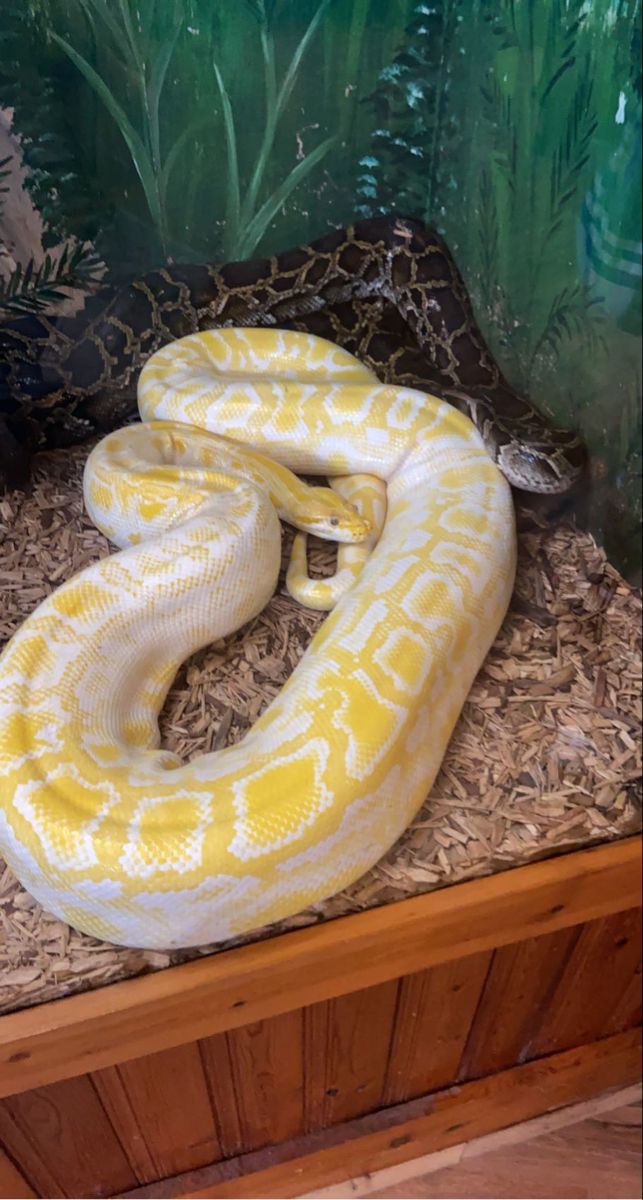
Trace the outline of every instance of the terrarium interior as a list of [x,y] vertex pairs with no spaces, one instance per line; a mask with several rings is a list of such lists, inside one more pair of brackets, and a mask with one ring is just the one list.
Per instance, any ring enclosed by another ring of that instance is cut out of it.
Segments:
[[[536,528],[518,496],[521,563],[510,616],[467,706],[432,797],[396,849],[356,886],[325,905],[327,918],[638,829],[636,712],[640,599],[617,573],[640,578],[641,288],[641,102],[641,0],[429,0],[123,0],[30,0],[0,17],[0,341],[12,321],[60,312],[60,329],[75,310],[99,311],[113,290],[158,267],[254,259],[309,242],[351,222],[397,213],[437,228],[457,262],[490,349],[512,385],[557,425],[578,430],[589,447],[590,475],[571,502],[611,556],[608,566],[590,536],[555,522]],[[172,691],[162,724],[164,742],[185,759],[238,740],[281,687],[322,618],[303,614],[281,591],[258,621],[224,647],[214,646],[184,668]],[[52,588],[111,549],[82,510],[81,473],[88,449],[50,456],[31,489],[0,500],[1,573],[9,582],[0,640],[8,639]],[[10,994],[0,997],[3,1009],[31,1003],[79,987],[95,967],[97,944],[49,917],[4,873],[18,932],[6,948]],[[110,949],[97,984],[168,963]],[[0,356],[0,416],[12,409]],[[320,917],[310,908],[292,920],[303,925]]]
[[[2,311],[5,318],[90,285],[93,278],[119,282],[168,261],[205,262],[252,258],[312,239],[359,217],[394,212],[421,218],[443,234],[464,276],[481,327],[510,382],[560,424],[581,429],[591,454],[590,520],[619,566],[636,576],[640,517],[641,117],[640,0],[492,0],[245,0],[241,3],[166,0],[31,0],[3,12],[0,24],[0,103],[3,107]],[[21,168],[25,185],[42,225],[42,249],[38,244],[38,221],[27,213],[16,188]]]

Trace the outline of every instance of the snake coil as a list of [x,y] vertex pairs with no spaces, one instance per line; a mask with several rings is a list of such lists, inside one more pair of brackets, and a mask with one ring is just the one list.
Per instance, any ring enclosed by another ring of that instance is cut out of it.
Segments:
[[[515,538],[511,490],[469,419],[439,398],[402,386],[385,385],[347,352],[310,334],[239,328],[193,334],[155,353],[142,371],[138,398],[143,423],[108,436],[89,457],[84,488],[91,514],[123,548],[65,583],[28,618],[0,659],[0,846],[25,887],[50,910],[82,931],[114,942],[149,948],[186,946],[220,940],[286,916],[345,887],[371,867],[403,831],[429,792],[466,695],[506,612],[514,578]],[[300,527],[357,542],[365,537],[376,506],[368,491],[386,485],[386,514],[364,562],[350,565],[348,586],[286,685],[239,744],[186,763],[159,747],[158,715],[177,667],[190,653],[249,620],[265,603],[275,585],[279,559],[279,513]],[[305,489],[289,472],[331,476],[338,490]],[[362,514],[353,511],[341,489],[347,487]]]

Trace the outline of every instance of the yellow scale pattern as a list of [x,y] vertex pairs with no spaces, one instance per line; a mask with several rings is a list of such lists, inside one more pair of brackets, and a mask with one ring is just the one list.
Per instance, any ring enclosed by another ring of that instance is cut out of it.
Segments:
[[[125,945],[165,949],[220,940],[289,915],[342,889],[370,868],[400,835],[428,794],[467,693],[506,612],[515,571],[515,529],[510,491],[470,421],[444,402],[410,389],[383,386],[352,356],[320,338],[277,330],[228,329],[192,335],[158,351],[145,366],[138,385],[142,424],[111,434],[90,454],[85,475],[85,498],[92,517],[122,549],[63,584],[23,625],[0,658],[0,846],[25,887],[55,914],[85,932]],[[196,649],[243,625],[266,604],[277,582],[281,516],[300,528],[342,541],[337,579],[321,586],[306,577],[304,540],[298,541],[288,586],[306,602],[334,609],[287,683],[240,744],[185,763],[159,747],[158,715],[178,665]],[[290,472],[332,476],[334,488],[308,488]]]

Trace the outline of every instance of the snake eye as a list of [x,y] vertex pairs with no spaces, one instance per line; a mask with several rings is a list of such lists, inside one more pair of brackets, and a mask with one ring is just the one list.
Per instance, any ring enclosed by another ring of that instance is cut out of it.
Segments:
[[330,525],[335,527],[339,525],[339,518],[335,517],[331,517],[330,520]]

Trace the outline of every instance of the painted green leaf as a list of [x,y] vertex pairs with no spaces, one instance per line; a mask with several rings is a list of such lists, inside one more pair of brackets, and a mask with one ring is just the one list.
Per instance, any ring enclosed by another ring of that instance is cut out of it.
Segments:
[[140,136],[122,107],[113,95],[104,81],[87,61],[72,46],[56,33],[52,33],[51,37],[55,41],[81,72],[109,111],[120,131],[128,147],[132,161],[143,187],[150,213],[155,221],[159,220],[158,201],[153,170],[147,150]]
[[326,156],[336,140],[334,136],[322,142],[302,161],[295,166],[269,198],[261,207],[244,232],[240,247],[241,257],[251,256],[271,221],[296,188]]

